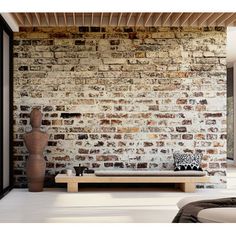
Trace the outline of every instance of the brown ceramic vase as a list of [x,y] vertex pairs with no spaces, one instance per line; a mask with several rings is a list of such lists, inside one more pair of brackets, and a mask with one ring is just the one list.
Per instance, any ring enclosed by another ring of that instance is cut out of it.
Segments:
[[24,139],[26,147],[27,148],[29,152],[29,156],[26,163],[26,172],[28,183],[28,188],[30,192],[38,192],[43,191],[43,187],[45,174],[46,164],[45,160],[43,156],[43,152],[48,142],[48,134],[45,133],[40,130],[41,123],[42,119],[42,114],[38,109],[34,109],[31,113],[30,119],[32,128],[32,131],[24,135]]
[[27,161],[26,166],[26,170],[28,182],[28,188],[30,192],[38,192],[43,191],[44,177],[45,175],[46,163],[44,159],[41,155],[30,155],[30,156]]

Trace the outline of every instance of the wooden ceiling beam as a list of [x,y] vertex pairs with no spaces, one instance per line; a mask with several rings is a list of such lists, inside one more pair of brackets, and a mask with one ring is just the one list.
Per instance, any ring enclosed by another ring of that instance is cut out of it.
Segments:
[[179,20],[183,13],[176,13],[172,14],[171,18],[170,22],[171,20],[170,25],[171,26],[172,26]]
[[182,26],[186,23],[193,13],[183,13],[183,14],[180,18],[180,26]]
[[108,26],[109,25],[110,26],[112,21],[113,13],[110,13],[109,20]]
[[162,15],[162,13],[157,13],[156,16],[156,18],[153,23],[153,26],[156,26],[157,24],[157,23],[161,17]]
[[209,18],[208,17],[207,24],[208,26],[212,25],[225,13],[216,13],[213,15]]
[[67,25],[67,18],[66,13],[63,13],[63,14],[65,25]]
[[236,13],[234,13],[230,18],[225,21],[225,26],[228,26],[234,23],[235,21],[236,23]]
[[205,13],[198,19],[197,24],[198,22],[198,26],[202,26],[214,13]]
[[58,18],[56,13],[54,13],[54,16],[57,27],[59,25]]
[[143,13],[139,13],[136,19],[135,26],[137,26],[141,18],[142,14]]
[[199,18],[204,14],[202,13],[194,13],[190,19],[189,17],[189,25],[192,25],[197,22]]
[[130,22],[132,15],[132,13],[128,13],[130,14],[128,15],[126,25],[128,26]]
[[94,22],[94,15],[95,14],[91,13],[91,20],[90,25],[93,26]]
[[100,28],[102,26],[103,20],[103,13],[101,13],[100,20]]
[[76,13],[73,13],[73,23],[75,27],[76,25]]
[[41,21],[39,13],[35,13],[35,16],[37,20],[39,27],[41,25]]
[[172,14],[173,13],[163,13],[162,17],[161,18],[161,24],[163,27],[170,18]]
[[225,21],[229,19],[230,17],[234,15],[234,13],[225,13],[224,15],[223,13],[223,17],[222,15],[216,22],[217,27],[219,25],[223,25]]
[[25,21],[24,23],[24,17],[19,13],[14,13],[18,22],[22,25],[24,25]]
[[82,26],[86,25],[85,24],[85,20],[84,13],[82,13]]
[[144,26],[146,26],[150,19],[152,15],[152,13],[149,13],[146,18],[144,24]]
[[31,26],[33,25],[32,18],[29,13],[24,13],[24,14],[27,19],[27,20]]
[[120,13],[118,19],[117,27],[118,25],[119,27],[122,17],[122,15],[124,14]]
[[50,25],[50,22],[49,17],[47,13],[44,13],[45,18],[48,26]]

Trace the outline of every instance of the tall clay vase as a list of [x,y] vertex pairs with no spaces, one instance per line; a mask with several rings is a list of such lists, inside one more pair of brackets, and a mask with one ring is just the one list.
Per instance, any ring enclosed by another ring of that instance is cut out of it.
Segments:
[[41,123],[42,119],[42,114],[38,109],[34,109],[31,113],[30,120],[32,128],[32,131],[24,135],[24,139],[26,147],[27,148],[29,152],[29,156],[26,163],[26,172],[28,183],[28,188],[30,192],[38,192],[43,191],[44,178],[45,176],[46,163],[43,156],[43,151],[45,148],[48,142],[48,134],[45,133],[40,130]]
[[43,191],[44,179],[45,176],[46,162],[42,156],[40,155],[30,155],[27,161],[26,166],[26,170],[28,182],[28,188],[30,192],[38,192]]

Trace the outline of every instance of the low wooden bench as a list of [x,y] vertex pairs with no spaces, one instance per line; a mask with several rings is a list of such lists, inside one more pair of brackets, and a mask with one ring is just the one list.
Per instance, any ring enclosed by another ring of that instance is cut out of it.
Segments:
[[78,192],[78,184],[81,183],[174,183],[178,184],[178,185],[182,191],[187,192],[194,192],[195,190],[196,183],[204,183],[209,181],[209,177],[207,176],[97,176],[93,174],[89,174],[82,176],[68,176],[65,174],[58,174],[55,178],[55,182],[58,183],[67,183],[67,191],[73,193]]

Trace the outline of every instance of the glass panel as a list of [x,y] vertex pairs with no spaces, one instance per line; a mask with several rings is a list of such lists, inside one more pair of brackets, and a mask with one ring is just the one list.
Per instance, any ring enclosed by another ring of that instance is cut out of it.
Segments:
[[9,37],[7,33],[3,31],[3,188],[7,188],[10,184],[9,175],[10,166],[9,145],[10,145],[9,140],[9,105],[10,107],[9,100],[9,51],[10,41]]
[[233,96],[233,68],[227,68],[227,158],[233,160],[234,154],[234,133],[231,131],[234,130],[233,122],[234,118],[234,106],[233,101],[234,97]]

